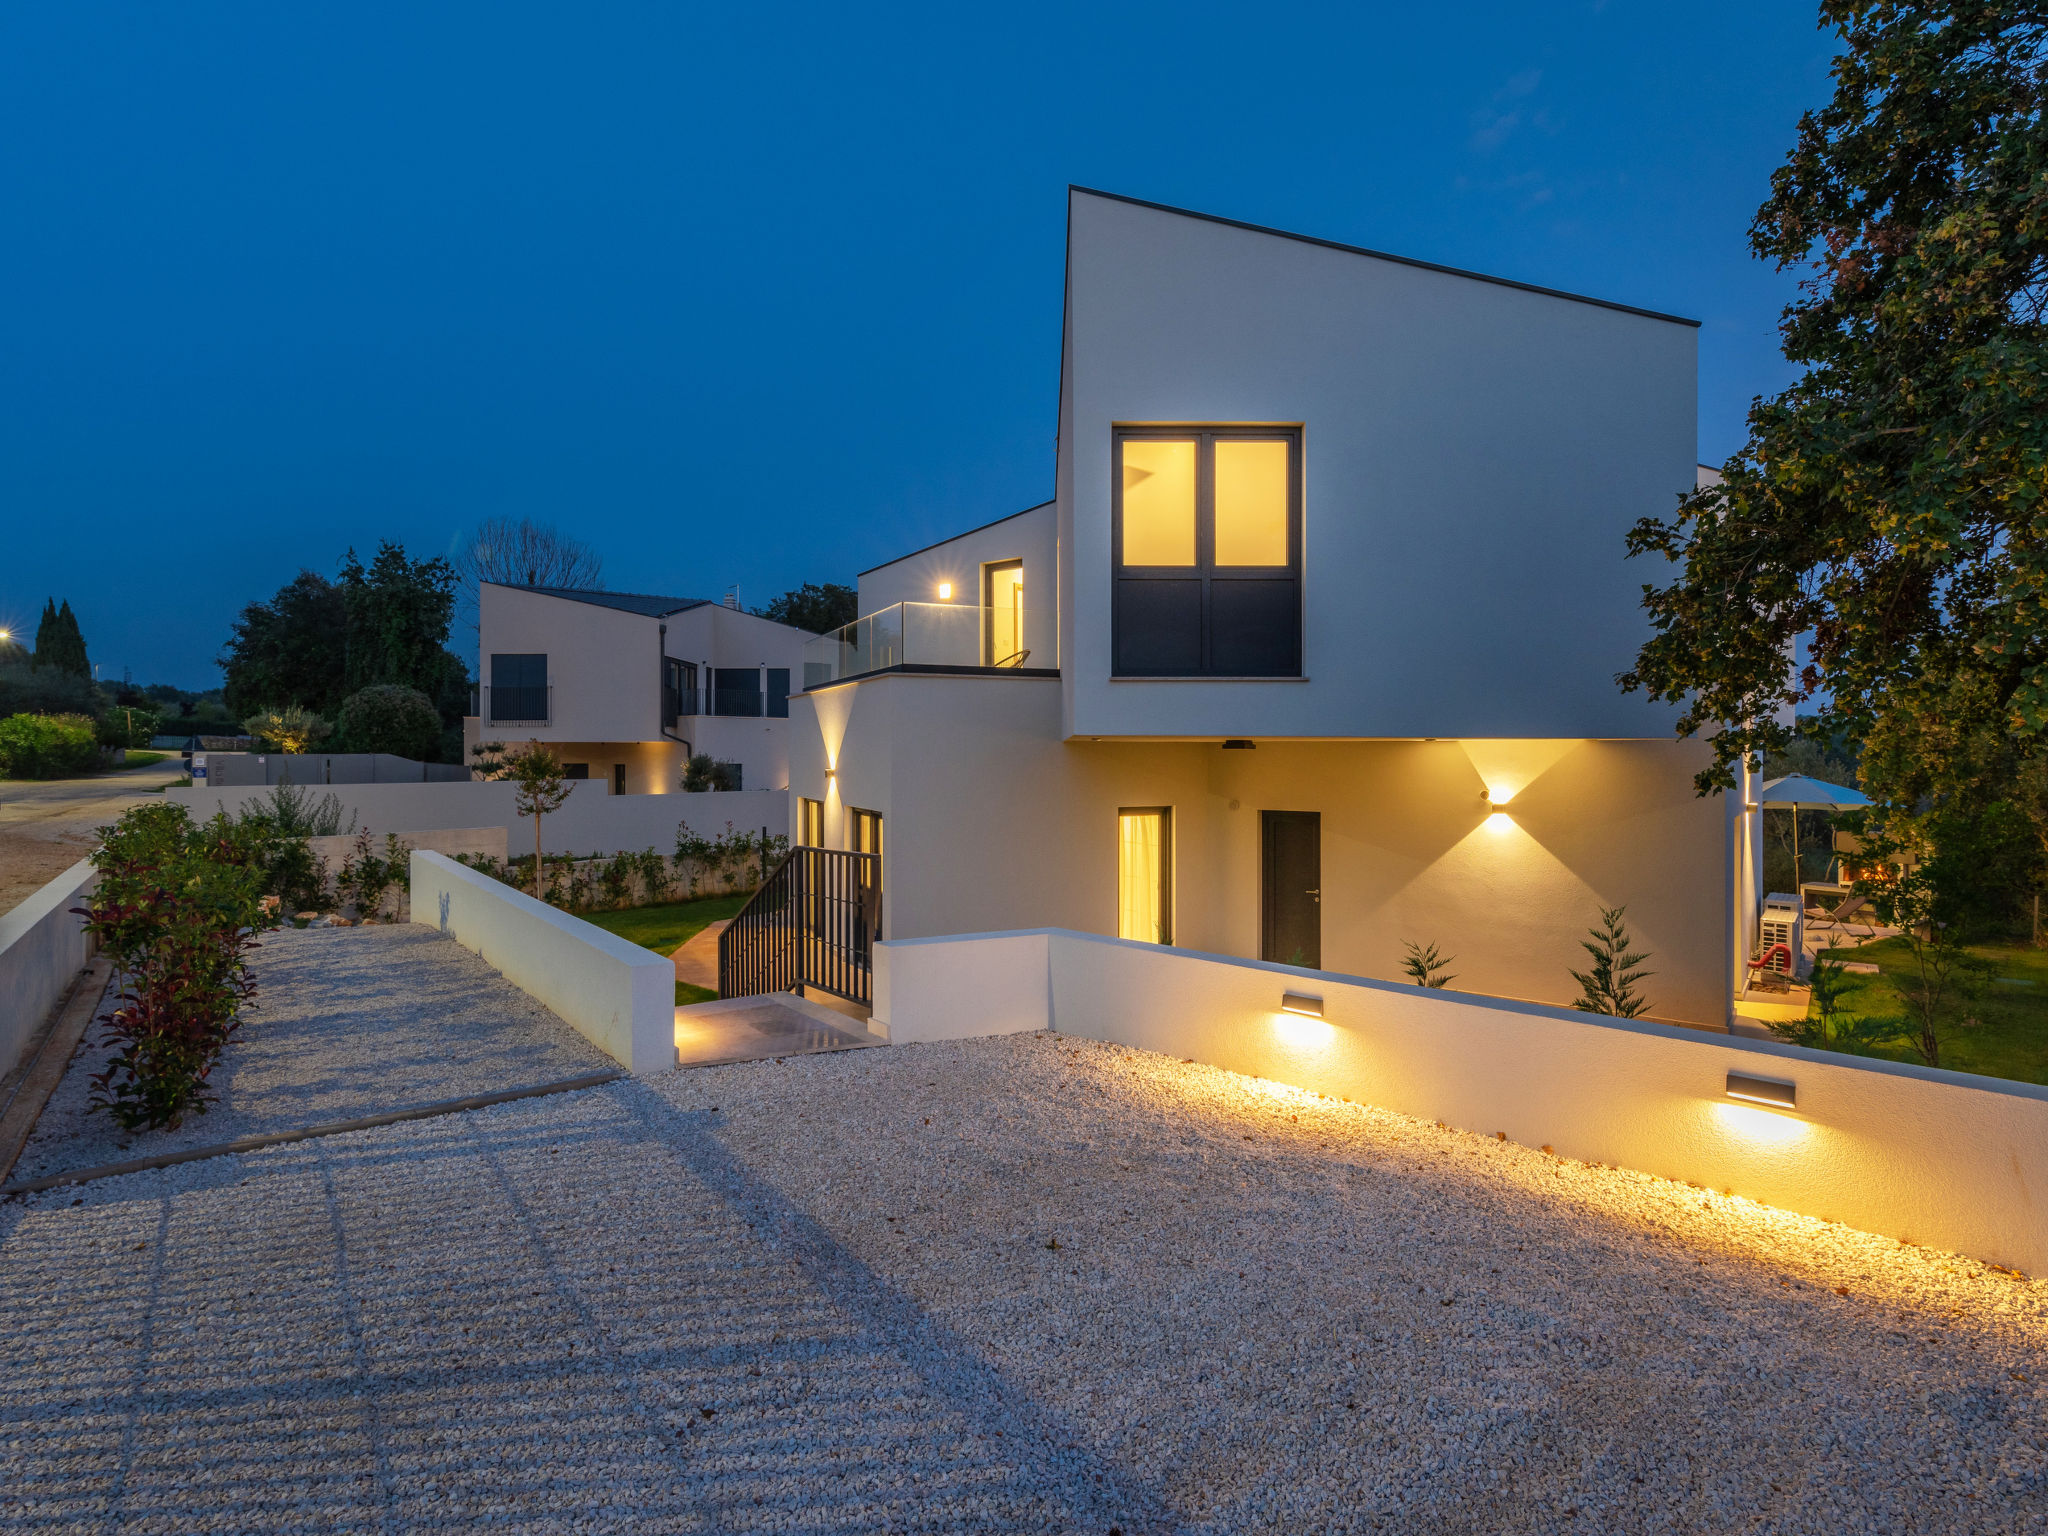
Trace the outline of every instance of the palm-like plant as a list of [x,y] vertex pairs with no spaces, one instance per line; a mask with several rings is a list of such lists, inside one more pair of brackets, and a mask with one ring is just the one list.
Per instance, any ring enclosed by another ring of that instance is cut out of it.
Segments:
[[1636,991],[1636,983],[1655,973],[1638,968],[1650,957],[1648,952],[1630,952],[1632,940],[1623,922],[1625,907],[1600,908],[1600,925],[1590,930],[1590,939],[1581,942],[1592,961],[1588,972],[1569,972],[1581,984],[1582,996],[1571,1005],[1580,1011],[1622,1017],[1637,1017],[1647,1012],[1650,1002]]
[[1404,972],[1418,986],[1428,988],[1444,988],[1457,977],[1448,971],[1448,966],[1456,957],[1441,955],[1436,944],[1421,945],[1410,940],[1405,945],[1407,953],[1403,965]]

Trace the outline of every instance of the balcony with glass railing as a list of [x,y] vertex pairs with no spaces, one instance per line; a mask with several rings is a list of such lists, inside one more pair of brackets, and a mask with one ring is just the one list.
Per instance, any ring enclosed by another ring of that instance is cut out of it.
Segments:
[[1027,624],[1027,610],[1017,607],[979,607],[963,604],[901,602],[805,643],[803,688],[809,690],[858,677],[891,672],[958,673],[1017,673],[1056,677],[1057,669],[1050,657],[1037,657],[1023,639],[1035,629]]

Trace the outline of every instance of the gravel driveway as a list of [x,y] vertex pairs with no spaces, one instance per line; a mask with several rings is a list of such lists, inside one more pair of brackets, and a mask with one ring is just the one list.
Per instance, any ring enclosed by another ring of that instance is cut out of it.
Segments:
[[265,934],[250,958],[259,994],[210,1079],[219,1102],[174,1130],[126,1134],[103,1113],[89,1113],[90,1079],[113,1053],[95,1024],[70,1064],[10,1177],[19,1182],[54,1173],[485,1093],[534,1086],[613,1068],[618,1064],[479,958],[426,926],[403,924],[340,929],[284,929]]
[[1036,1036],[853,1052],[685,1072],[49,1192],[0,1208],[0,1525],[41,1530],[1021,1531],[1796,1532],[2048,1530],[2048,1285],[1804,1218],[1115,1047]]

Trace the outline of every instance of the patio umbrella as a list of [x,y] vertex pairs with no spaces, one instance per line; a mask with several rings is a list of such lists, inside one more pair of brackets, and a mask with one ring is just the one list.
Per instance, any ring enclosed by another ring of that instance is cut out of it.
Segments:
[[1799,855],[1798,814],[1801,809],[1827,811],[1861,808],[1873,803],[1868,797],[1855,790],[1803,775],[1794,774],[1767,781],[1762,787],[1758,801],[1764,808],[1790,808],[1793,818],[1794,896],[1798,895],[1800,859]]

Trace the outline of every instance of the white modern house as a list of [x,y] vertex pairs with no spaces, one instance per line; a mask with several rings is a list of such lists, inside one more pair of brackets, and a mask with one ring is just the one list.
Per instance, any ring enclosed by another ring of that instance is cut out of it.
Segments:
[[625,593],[486,584],[479,591],[478,714],[465,722],[466,747],[480,741],[538,741],[553,747],[572,777],[604,780],[615,794],[677,793],[687,759],[699,753],[736,767],[741,789],[784,789],[788,781],[789,701],[809,633],[708,600]]
[[859,623],[809,645],[790,719],[789,778],[801,843],[880,855],[879,937],[893,940],[1049,926],[1309,968],[1397,980],[1410,940],[1450,956],[1457,990],[1567,1003],[1597,907],[1620,906],[1649,962],[1653,1017],[1716,1026],[1727,1021],[1738,946],[1734,800],[1694,794],[1705,746],[1672,739],[1673,711],[1616,688],[1647,631],[1622,536],[1638,517],[1667,511],[1696,478],[1696,322],[1076,188],[1071,191],[1054,499],[862,574]]

